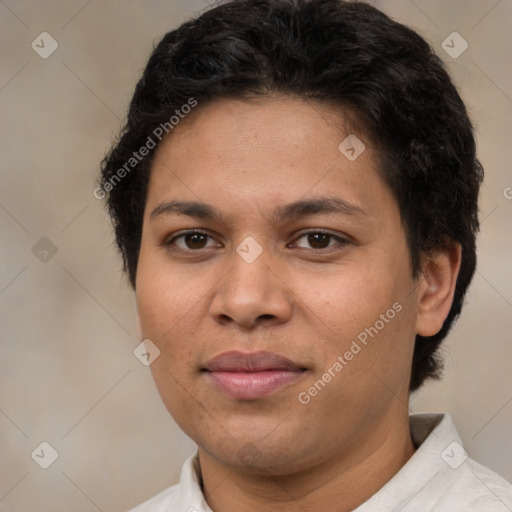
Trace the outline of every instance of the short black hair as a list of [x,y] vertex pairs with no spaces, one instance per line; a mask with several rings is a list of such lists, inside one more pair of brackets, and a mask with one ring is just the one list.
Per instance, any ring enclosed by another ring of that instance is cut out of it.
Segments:
[[102,196],[107,196],[107,206],[114,225],[116,241],[132,286],[135,286],[147,189],[155,147],[150,148],[146,157],[135,160],[133,155],[142,147],[159,146],[153,134],[172,129],[169,120],[193,101],[199,105],[222,98],[246,99],[271,95],[291,95],[328,102],[355,116],[367,137],[378,150],[380,173],[396,198],[405,228],[414,277],[421,272],[422,258],[454,241],[462,246],[462,260],[451,309],[440,331],[431,337],[416,336],[410,385],[410,391],[417,390],[427,378],[441,378],[442,362],[437,349],[461,311],[465,293],[476,268],[475,240],[478,229],[478,194],[484,171],[477,158],[474,130],[465,106],[439,57],[420,35],[366,3],[337,0],[231,0],[217,5],[165,35],[153,51],[132,98],[126,123],[117,141],[103,161],[99,185]]

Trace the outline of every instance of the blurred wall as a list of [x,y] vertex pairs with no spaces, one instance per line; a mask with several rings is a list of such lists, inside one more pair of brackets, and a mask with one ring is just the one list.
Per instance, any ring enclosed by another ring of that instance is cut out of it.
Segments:
[[[134,299],[122,276],[104,206],[92,194],[99,163],[121,124],[136,81],[154,42],[207,5],[206,0],[99,1],[5,0],[0,1],[0,228],[1,232],[0,305],[2,332],[0,347],[0,510],[21,512],[118,511],[127,509],[177,481],[182,462],[195,448],[164,410],[147,369],[132,354],[139,341],[134,320]],[[481,196],[482,231],[479,240],[479,265],[461,319],[445,344],[446,376],[441,382],[431,383],[411,399],[411,411],[450,411],[471,456],[512,481],[512,381],[510,364],[512,360],[512,273],[510,269],[512,250],[512,176],[511,169],[512,97],[511,34],[512,4],[509,0],[376,0],[372,3],[424,35],[445,61],[473,115],[478,131],[479,153],[487,173]],[[442,42],[456,30],[470,45],[460,56],[452,57],[441,48]],[[57,460],[46,470],[35,464],[42,449]]]

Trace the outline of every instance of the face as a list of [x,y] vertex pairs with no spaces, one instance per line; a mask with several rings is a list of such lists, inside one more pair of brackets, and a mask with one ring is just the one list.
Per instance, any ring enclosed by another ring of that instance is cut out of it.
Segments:
[[350,140],[339,148],[351,131],[343,128],[343,113],[328,104],[286,97],[255,101],[221,100],[198,108],[158,147],[148,189],[136,285],[136,296],[142,336],[158,346],[161,355],[150,366],[163,402],[180,427],[198,444],[202,452],[227,465],[241,467],[249,460],[254,468],[265,468],[277,474],[304,469],[335,454],[347,456],[363,443],[380,443],[394,418],[407,414],[408,387],[418,309],[417,284],[412,276],[404,229],[396,200],[377,172],[378,155],[363,134],[358,134],[366,149],[355,159]]

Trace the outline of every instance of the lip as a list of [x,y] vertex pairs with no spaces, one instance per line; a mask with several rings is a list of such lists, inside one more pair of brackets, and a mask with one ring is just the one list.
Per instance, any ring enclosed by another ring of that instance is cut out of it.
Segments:
[[243,400],[253,400],[271,395],[300,379],[306,369],[298,364],[280,355],[270,352],[263,352],[246,353],[235,351],[229,351],[221,354],[208,361],[203,371],[215,387],[233,398]]

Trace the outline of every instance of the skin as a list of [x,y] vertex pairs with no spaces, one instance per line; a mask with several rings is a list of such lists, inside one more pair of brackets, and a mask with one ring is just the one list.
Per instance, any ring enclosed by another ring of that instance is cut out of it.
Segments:
[[[415,334],[427,336],[437,333],[449,311],[460,262],[460,247],[455,244],[425,260],[423,274],[413,279],[404,229],[396,200],[377,172],[378,156],[364,134],[356,133],[367,149],[352,163],[337,148],[351,131],[342,112],[331,105],[288,97],[274,97],[253,101],[225,99],[199,106],[162,142],[156,154],[149,185],[136,285],[136,296],[141,333],[158,346],[162,354],[150,365],[154,379],[165,406],[185,433],[197,442],[206,499],[214,512],[243,511],[351,511],[377,492],[414,453],[408,422],[409,381]],[[249,352],[267,350],[286,357],[306,368],[299,380],[267,397],[254,400],[236,400],[216,389],[201,369],[213,357],[230,350]],[[350,348],[352,341],[397,302],[403,307],[307,405],[298,401],[298,393],[306,391]],[[301,199],[340,198],[366,213],[323,213],[277,221],[271,217],[275,208]],[[152,210],[171,200],[204,202],[220,210],[223,219],[203,219],[167,212],[151,215]],[[246,263],[235,250],[247,236],[255,239],[264,251],[253,263]],[[210,237],[176,238],[178,231],[198,228]],[[310,229],[334,235],[311,241],[303,232]]]

